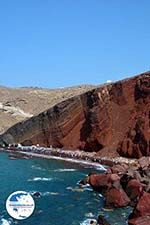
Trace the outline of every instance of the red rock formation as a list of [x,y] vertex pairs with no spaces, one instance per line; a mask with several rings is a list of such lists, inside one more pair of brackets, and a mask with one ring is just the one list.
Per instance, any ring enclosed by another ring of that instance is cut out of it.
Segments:
[[144,187],[141,182],[136,179],[131,179],[128,183],[126,188],[126,192],[128,196],[133,203],[135,202],[136,203],[139,199],[143,190]]
[[137,204],[133,212],[129,217],[129,225],[149,225],[150,223],[150,193],[148,193],[144,192]]
[[129,217],[129,225],[144,225],[149,224],[150,214],[150,157],[143,157],[138,160],[136,160],[137,162],[131,166],[125,164],[119,165],[115,165],[111,168],[108,168],[105,173],[101,174],[92,173],[80,181],[80,185],[90,184],[94,191],[102,193],[105,199],[105,206],[109,208],[109,207],[113,208],[124,207],[130,204],[130,206],[134,207],[133,211]]
[[120,180],[120,177],[116,174],[93,174],[89,176],[89,178],[88,182],[95,191],[98,191],[103,193],[106,192],[109,188],[113,187],[113,184]]
[[128,205],[130,201],[130,200],[127,195],[122,188],[120,184],[120,177],[116,174],[108,174],[104,173],[106,174],[91,174],[87,180],[87,181],[95,191],[101,192],[105,197],[106,201],[106,207],[123,207]]
[[117,207],[115,208],[123,207],[127,206],[130,202],[130,200],[127,195],[124,191],[123,189],[111,188],[111,189],[107,191],[106,198],[106,206],[109,207]]
[[127,224],[132,225],[150,225],[150,216],[144,216],[142,217],[141,217],[134,219],[129,220],[129,223]]
[[134,95],[135,101],[134,106],[135,108],[133,113],[128,131],[125,136],[120,146],[119,153],[124,156],[141,158],[139,157],[144,156],[149,156],[150,154],[150,75],[146,74],[145,76],[142,76],[137,79],[134,90]]
[[58,104],[37,116],[33,117],[26,121],[17,124],[8,130],[5,134],[0,137],[0,143],[27,143],[27,141],[33,144],[39,144],[42,146],[51,146],[69,149],[81,149],[87,151],[96,151],[100,155],[113,155],[113,157],[119,153],[121,156],[133,157],[150,156],[150,73],[148,72],[135,77],[111,84],[101,86],[85,93],[67,100]]

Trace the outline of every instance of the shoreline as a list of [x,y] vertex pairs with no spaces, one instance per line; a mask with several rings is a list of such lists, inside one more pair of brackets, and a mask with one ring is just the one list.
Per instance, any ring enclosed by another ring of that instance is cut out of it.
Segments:
[[[101,170],[102,172],[91,173],[80,181],[79,184],[84,185],[90,185],[91,188],[98,193],[99,193],[105,198],[105,202],[104,207],[109,208],[123,208],[129,206],[133,208],[132,212],[128,215],[134,215],[127,220],[132,222],[132,217],[140,220],[141,216],[134,214],[138,203],[141,207],[145,207],[145,203],[141,203],[141,199],[144,198],[144,200],[149,197],[148,194],[148,190],[149,184],[146,186],[144,182],[149,179],[148,173],[146,179],[145,176],[147,170],[146,166],[148,167],[147,163],[150,161],[145,161],[145,159],[140,160],[121,158],[123,157],[109,158],[96,158],[94,153],[83,152],[78,150],[74,151],[65,150],[39,147],[39,148],[31,146],[33,147],[21,147],[1,148],[0,152],[7,152],[10,159],[20,159],[18,158],[27,159],[33,158],[31,157],[46,159],[50,159],[67,161],[71,163],[76,163],[81,165],[85,165],[89,168],[90,167],[94,168],[97,170]],[[107,160],[114,164],[112,168],[107,168],[99,163]],[[137,192],[137,188],[142,190]],[[100,162],[94,162],[98,160]],[[119,168],[117,164],[120,164]],[[70,158],[68,157],[70,154]],[[148,199],[147,202],[150,200]]]
[[41,147],[14,147],[12,148],[1,148],[1,151],[6,152],[12,153],[13,154],[17,153],[18,154],[22,154],[28,156],[42,158],[46,159],[50,159],[61,160],[70,162],[75,163],[92,166],[95,167],[99,167],[103,170],[106,171],[105,166],[110,166],[110,167],[117,164],[121,164],[124,163],[130,166],[131,165],[133,165],[137,163],[137,159],[129,159],[122,157],[117,157],[113,158],[107,157],[97,157],[95,152],[86,152],[78,150],[71,151],[71,150],[56,149]]
[[[104,166],[99,163],[94,162],[85,160],[77,159],[70,158],[57,156],[51,155],[46,155],[37,153],[29,152],[17,151],[7,150],[3,149],[2,151],[1,149],[1,152],[5,152],[15,154],[13,155],[22,154],[24,156],[29,156],[36,158],[47,159],[51,159],[64,161],[68,162],[73,163],[84,165],[91,166],[94,168],[95,167],[100,169],[101,170],[106,171],[106,170],[105,166],[107,167],[107,165],[105,165]],[[16,159],[20,157],[15,157],[12,159]],[[23,157],[21,157],[24,159],[27,159]],[[30,159],[30,158],[26,158],[29,159]]]
[[46,159],[52,159],[64,161],[72,163],[83,164],[81,165],[86,165],[94,167],[98,167],[96,168],[100,167],[102,170],[106,171],[106,168],[102,165],[101,164],[88,161],[84,160],[69,158],[65,157],[67,158],[59,157],[61,156],[46,155],[39,154],[26,152],[22,152],[23,154],[34,157]]

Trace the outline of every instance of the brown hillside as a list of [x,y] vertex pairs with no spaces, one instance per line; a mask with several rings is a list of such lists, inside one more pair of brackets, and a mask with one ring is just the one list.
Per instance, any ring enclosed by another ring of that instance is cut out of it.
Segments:
[[62,101],[71,97],[82,93],[93,88],[95,86],[89,85],[83,85],[74,87],[67,88],[53,89],[31,88],[12,88],[0,87],[0,133],[2,133],[12,126],[18,122],[19,122],[38,114],[47,109]]

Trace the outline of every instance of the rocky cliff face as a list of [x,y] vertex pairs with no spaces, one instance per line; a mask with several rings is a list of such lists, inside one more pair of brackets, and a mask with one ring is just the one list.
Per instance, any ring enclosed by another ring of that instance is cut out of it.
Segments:
[[135,77],[99,87],[77,96],[71,98],[58,104],[42,113],[27,120],[19,123],[10,128],[0,137],[1,143],[10,143],[39,144],[42,146],[47,146],[51,145],[55,147],[70,149],[81,149],[87,151],[95,151],[100,155],[110,155],[114,156],[118,154],[129,157],[133,157],[150,156],[150,72],[148,72]]

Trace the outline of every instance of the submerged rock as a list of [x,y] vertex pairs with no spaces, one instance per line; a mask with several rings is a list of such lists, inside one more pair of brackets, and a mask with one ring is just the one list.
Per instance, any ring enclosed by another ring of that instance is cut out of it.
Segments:
[[97,225],[110,225],[105,218],[101,215],[98,216]]
[[40,197],[41,196],[40,192],[34,192],[32,195],[35,197]]
[[83,186],[88,184],[88,179],[90,178],[86,177],[84,179],[80,180],[78,184],[82,186],[83,184]]
[[91,220],[89,224],[90,225],[97,225],[97,221],[95,220]]

